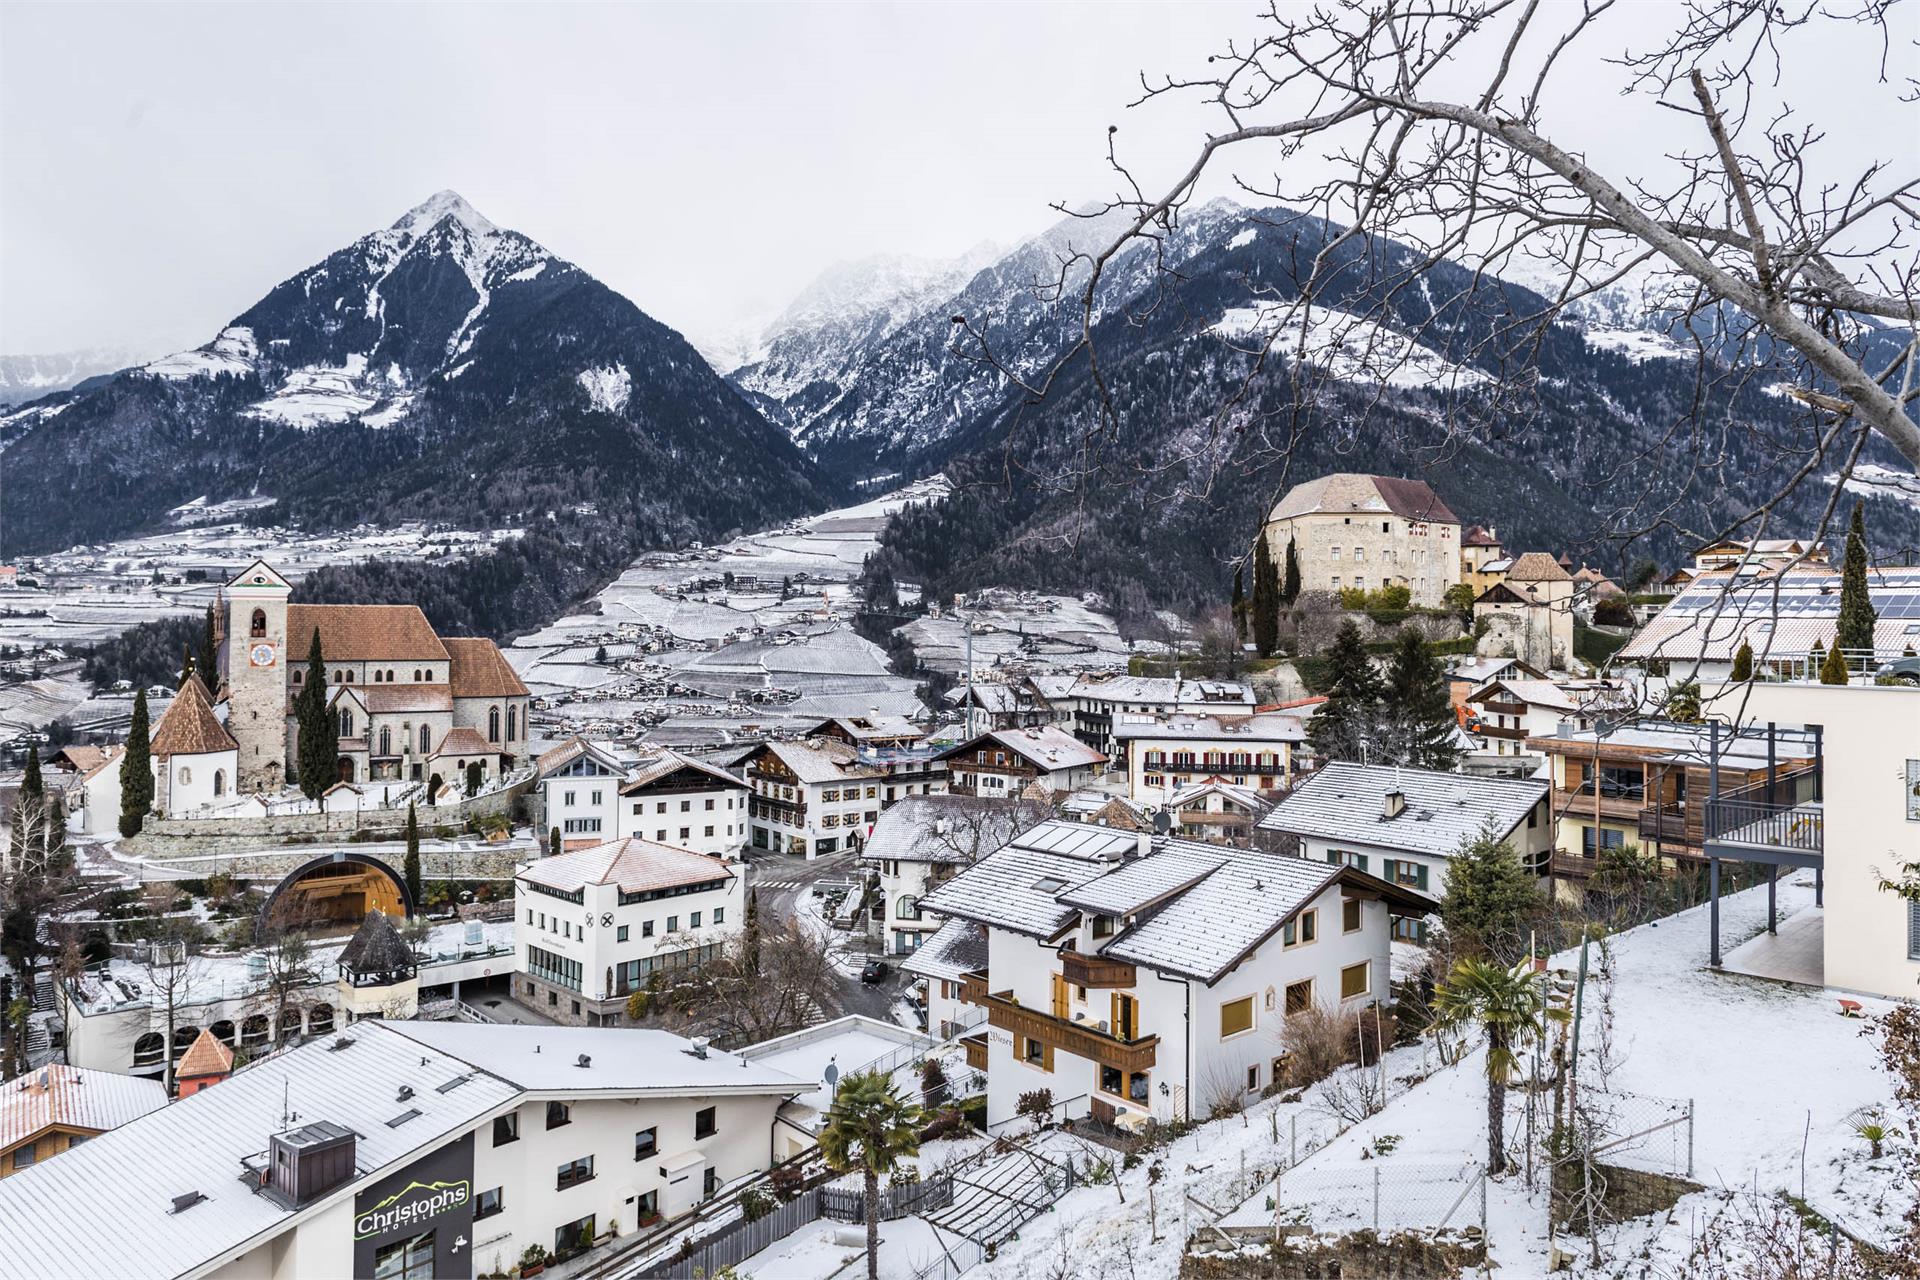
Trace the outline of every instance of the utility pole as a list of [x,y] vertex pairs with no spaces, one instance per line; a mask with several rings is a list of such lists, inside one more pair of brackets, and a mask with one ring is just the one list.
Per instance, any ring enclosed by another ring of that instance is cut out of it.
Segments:
[[973,626],[971,619],[963,619],[965,635],[966,687],[966,739],[971,740],[974,735],[974,672],[972,648]]

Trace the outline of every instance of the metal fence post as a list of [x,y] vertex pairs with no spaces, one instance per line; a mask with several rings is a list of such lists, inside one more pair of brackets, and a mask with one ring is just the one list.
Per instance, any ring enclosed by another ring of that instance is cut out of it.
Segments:
[[1690,1097],[1687,1102],[1687,1178],[1692,1179],[1694,1172],[1694,1099]]
[[1290,1164],[1297,1164],[1299,1159],[1298,1150],[1298,1113],[1296,1112],[1290,1118]]
[[1373,1228],[1376,1234],[1380,1231],[1380,1186],[1381,1176],[1380,1165],[1376,1163],[1373,1170]]

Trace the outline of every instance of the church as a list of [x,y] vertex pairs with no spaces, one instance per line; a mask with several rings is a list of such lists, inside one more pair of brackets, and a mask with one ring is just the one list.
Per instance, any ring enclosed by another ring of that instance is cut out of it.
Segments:
[[217,655],[227,706],[226,729],[236,744],[239,791],[278,791],[297,776],[298,746],[295,701],[307,678],[311,648],[317,635],[328,688],[328,705],[338,727],[337,781],[433,780],[456,788],[474,763],[488,780],[528,761],[528,691],[491,639],[440,637],[415,605],[323,605],[290,603],[291,585],[265,561],[256,560],[225,586],[215,610]]

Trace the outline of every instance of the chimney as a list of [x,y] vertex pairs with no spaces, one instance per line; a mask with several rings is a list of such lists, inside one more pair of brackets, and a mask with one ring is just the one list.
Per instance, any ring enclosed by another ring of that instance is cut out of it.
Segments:
[[1384,794],[1382,806],[1382,818],[1391,820],[1398,817],[1405,811],[1406,805],[1405,795],[1402,791],[1395,789]]
[[1153,836],[1151,830],[1143,829],[1136,834],[1136,850],[1137,856],[1146,856],[1151,853]]
[[704,1036],[693,1037],[690,1043],[692,1056],[703,1060],[708,1056],[709,1038]]

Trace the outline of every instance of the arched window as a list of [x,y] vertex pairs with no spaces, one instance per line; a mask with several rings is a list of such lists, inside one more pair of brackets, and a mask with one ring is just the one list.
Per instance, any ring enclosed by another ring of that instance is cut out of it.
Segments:
[[431,746],[430,726],[423,724],[419,729],[419,751],[423,754],[429,753]]
[[898,900],[896,914],[898,919],[907,920],[919,920],[921,916],[917,897],[913,895],[905,895]]
[[339,731],[337,735],[341,738],[351,738],[353,734],[354,720],[351,710],[343,707],[338,714]]
[[270,1032],[270,1019],[264,1014],[255,1014],[247,1017],[241,1025],[240,1037],[242,1047],[256,1047],[264,1044],[268,1041]]
[[300,669],[295,669],[293,673],[293,683],[297,685],[302,684],[304,672]]
[[182,765],[177,773],[179,785],[186,786],[191,784],[191,772],[189,767]]
[[379,732],[379,753],[383,756],[391,755],[391,727],[383,726]]
[[507,738],[510,742],[519,738],[517,708],[510,706],[507,712]]
[[148,1032],[138,1037],[133,1048],[133,1066],[143,1066],[157,1064],[162,1061],[165,1043],[162,1035],[157,1032]]
[[338,684],[343,682],[346,674],[342,671],[336,671],[334,674],[334,682]]
[[374,672],[374,683],[380,683],[384,682],[384,673],[378,670]]
[[335,1017],[333,1008],[326,1004],[316,1004],[309,1010],[307,1022],[307,1034],[314,1035],[330,1033],[334,1029]]
[[217,797],[225,794],[225,779],[224,770],[217,769],[213,777],[213,794]]
[[223,1019],[213,1022],[208,1028],[216,1039],[231,1047],[235,1044],[237,1034],[235,1022]]
[[489,708],[488,719],[488,741],[496,743],[500,741],[500,713],[498,707]]
[[395,682],[395,673],[392,669],[388,669],[385,674],[386,676],[386,682],[391,683]]
[[267,631],[266,616],[263,609],[255,609],[252,614],[250,625],[250,638],[265,638]]

